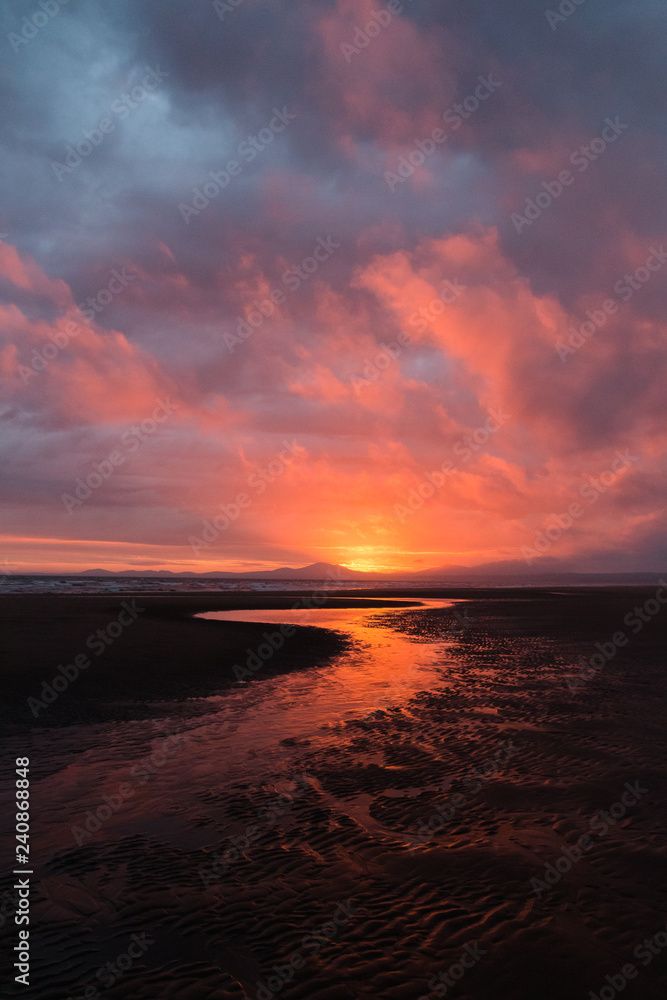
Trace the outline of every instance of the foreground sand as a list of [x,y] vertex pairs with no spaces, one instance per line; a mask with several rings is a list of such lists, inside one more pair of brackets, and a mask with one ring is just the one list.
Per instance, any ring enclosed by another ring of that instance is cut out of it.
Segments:
[[[186,620],[182,614],[226,605],[219,598],[144,598],[147,610],[99,659],[86,696],[66,709],[73,687],[27,728],[24,693],[71,650],[115,610],[105,599],[5,599],[15,623],[11,656],[22,656],[23,680],[13,676],[4,762],[27,747],[37,763],[35,798],[42,810],[35,822],[39,876],[35,899],[36,942],[33,984],[26,994],[44,1000],[78,996],[94,984],[101,997],[182,1000],[258,997],[407,1000],[445,995],[466,1000],[567,1000],[611,995],[630,962],[638,973],[619,992],[643,1000],[663,1000],[667,993],[667,948],[641,946],[667,927],[666,855],[665,610],[653,616],[635,635],[622,619],[654,594],[652,589],[547,596],[532,592],[470,595],[462,621],[447,608],[376,613],[376,627],[437,644],[437,680],[417,697],[353,718],[334,718],[311,735],[274,742],[258,729],[257,754],[241,754],[247,715],[291,710],[327,672],[323,658],[356,655],[333,633],[298,633],[271,662],[271,672],[216,700],[204,696],[230,683],[229,668],[264,631],[258,626]],[[100,830],[76,840],[71,830],[128,774],[128,764],[146,764],[149,777]],[[575,660],[592,655],[620,629],[630,638],[600,669],[583,680]],[[136,934],[144,949],[123,975],[114,964]],[[37,637],[27,624],[39,605],[45,624]],[[95,977],[107,961],[117,970]],[[153,671],[149,679],[137,674],[145,664]]]

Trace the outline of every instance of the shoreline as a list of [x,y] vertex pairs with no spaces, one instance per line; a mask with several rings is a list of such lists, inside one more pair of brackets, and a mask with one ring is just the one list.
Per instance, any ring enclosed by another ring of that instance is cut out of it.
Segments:
[[[114,719],[142,718],[164,713],[163,703],[172,702],[172,711],[202,713],[207,707],[193,702],[235,685],[234,663],[245,662],[248,651],[261,644],[266,626],[258,623],[208,621],[194,616],[209,611],[236,610],[288,610],[322,592],[305,591],[269,595],[226,593],[216,595],[166,594],[72,595],[2,595],[0,603],[4,624],[0,673],[3,686],[0,721],[21,726],[48,727]],[[325,664],[349,647],[349,639],[342,633],[306,624],[300,625],[281,649],[277,649],[262,674],[266,677]],[[336,593],[328,595],[328,607],[389,609],[393,607],[416,607],[415,601],[347,598]],[[327,605],[313,603],[314,610]]]
[[[4,623],[0,675],[3,691],[0,720],[20,726],[53,726],[121,718],[154,717],[157,703],[173,702],[178,712],[204,712],[206,705],[194,702],[236,684],[233,665],[245,662],[248,651],[260,645],[265,628],[260,622],[208,621],[193,616],[210,611],[292,609],[295,605],[317,609],[328,607],[418,611],[421,599],[457,599],[474,612],[492,607],[506,617],[527,603],[541,610],[542,623],[559,631],[560,607],[572,626],[581,616],[584,631],[600,619],[601,637],[622,619],[621,610],[653,596],[653,587],[541,589],[529,588],[416,588],[399,592],[383,590],[287,591],[272,593],[240,592],[212,594],[153,594],[77,595],[6,594],[0,597]],[[303,623],[273,655],[262,673],[262,678],[325,664],[350,647],[350,638],[345,633]],[[64,690],[48,705],[45,700],[54,682]]]

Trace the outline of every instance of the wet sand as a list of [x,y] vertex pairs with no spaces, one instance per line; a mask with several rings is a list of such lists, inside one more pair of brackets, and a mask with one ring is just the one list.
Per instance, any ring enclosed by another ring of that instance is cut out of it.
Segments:
[[[623,617],[655,596],[653,589],[547,594],[531,591],[482,593],[437,591],[403,594],[413,607],[375,607],[367,613],[325,605],[248,679],[237,683],[230,669],[278,629],[300,597],[142,598],[147,610],[106,651],[91,668],[38,719],[26,720],[24,693],[63,660],[85,647],[85,636],[118,614],[110,598],[4,598],[15,625],[6,655],[22,657],[23,679],[13,677],[3,744],[3,774],[20,752],[33,758],[35,943],[30,996],[43,1000],[81,996],[95,985],[100,997],[181,1000],[257,997],[406,1000],[447,995],[465,1000],[567,1000],[601,993],[629,962],[638,970],[622,995],[657,1000],[667,995],[667,949],[654,955],[641,945],[667,926],[667,889],[664,876],[667,775],[664,654],[667,613],[661,609],[635,635]],[[265,624],[187,619],[196,611],[266,608]],[[630,640],[585,678],[575,661],[590,657],[620,629]],[[131,945],[139,954],[124,972],[114,963]],[[91,685],[72,709],[65,705],[85,681]],[[3,959],[16,929],[2,926]],[[41,600],[44,626],[36,635],[33,615]],[[106,794],[112,814],[94,822]]]
[[[295,604],[312,603],[313,590],[284,595],[230,594],[193,596],[189,595],[56,596],[26,595],[1,597],[2,616],[1,663],[3,693],[1,721],[49,726],[96,719],[141,718],[154,712],[154,701],[196,699],[236,683],[232,665],[247,661],[247,650],[260,646],[264,629],[258,625],[229,622],[213,624],[194,617],[197,613],[220,609],[251,608],[292,609]],[[307,621],[268,662],[262,675],[282,673],[323,662],[346,648],[347,636],[309,627]],[[76,656],[88,657],[90,663],[47,711],[36,708],[36,717],[26,703],[29,697],[40,699],[43,683],[51,684],[60,666],[76,665]],[[392,600],[364,601],[332,595],[328,604],[387,606]],[[189,704],[187,711],[206,710]]]

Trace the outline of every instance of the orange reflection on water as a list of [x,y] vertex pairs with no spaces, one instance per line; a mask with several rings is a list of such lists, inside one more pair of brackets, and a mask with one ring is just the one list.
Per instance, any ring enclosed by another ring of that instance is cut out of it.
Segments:
[[[324,609],[260,610],[208,612],[196,616],[211,620],[265,623],[269,634],[282,624],[316,626],[341,632],[352,638],[353,647],[324,666],[275,677],[267,676],[265,683],[258,685],[241,682],[236,689],[222,697],[239,709],[244,702],[243,720],[236,732],[237,737],[255,748],[287,738],[314,737],[318,730],[329,730],[353,719],[403,704],[419,692],[442,682],[442,668],[449,642],[418,639],[395,632],[386,621],[407,608],[328,608]],[[456,601],[422,600],[416,605],[425,609],[451,607]],[[253,675],[259,680],[263,674],[261,666]],[[289,636],[284,647],[289,650]]]
[[[48,822],[39,829],[41,857],[62,849],[63,829],[72,843],[71,825],[85,823],[87,811],[103,802],[103,794],[117,795],[121,785],[129,782],[133,792],[94,835],[95,842],[122,836],[157,836],[186,850],[217,846],[214,827],[199,824],[203,799],[216,821],[227,824],[229,836],[244,832],[246,822],[229,816],[224,799],[253,784],[279,792],[293,790],[295,775],[308,771],[308,782],[316,786],[323,797],[371,831],[386,833],[369,813],[370,796],[363,794],[344,802],[321,788],[303,758],[310,748],[336,746],[350,740],[346,727],[379,711],[405,707],[419,692],[447,685],[448,648],[456,639],[435,642],[397,634],[389,622],[403,611],[450,607],[459,602],[423,600],[401,608],[380,607],[216,612],[197,615],[202,618],[266,623],[266,632],[275,632],[280,624],[311,625],[340,631],[351,637],[355,646],[323,666],[273,676],[258,669],[252,681],[239,684],[207,699],[212,710],[187,721],[168,724],[187,736],[165,755],[162,751],[167,717],[76,726],[66,735],[41,732],[39,738],[44,759],[63,762],[40,781],[40,806]],[[383,748],[356,751],[364,761],[389,769]],[[163,754],[147,782],[140,769],[155,751]],[[411,794],[402,784],[402,794]]]

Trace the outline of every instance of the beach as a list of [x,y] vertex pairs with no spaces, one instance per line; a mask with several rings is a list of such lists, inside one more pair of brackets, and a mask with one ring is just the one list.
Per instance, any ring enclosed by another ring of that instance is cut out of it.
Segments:
[[667,368],[664,79],[667,2],[557,0],[557,4],[324,0],[6,0],[0,11],[6,50],[0,263],[2,395],[0,605],[0,999],[75,1000],[667,1000],[667,565]]
[[[72,997],[201,1000],[290,998],[411,1000],[448,995],[466,1000],[565,1000],[618,995],[662,1000],[667,984],[667,910],[664,880],[667,762],[664,737],[666,614],[654,588],[423,590],[418,591],[199,595],[3,596],[3,773],[11,776],[15,757],[31,760],[31,996],[44,1000]],[[16,936],[9,864],[0,920],[6,961]],[[12,809],[3,810],[3,837],[11,838]]]

